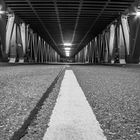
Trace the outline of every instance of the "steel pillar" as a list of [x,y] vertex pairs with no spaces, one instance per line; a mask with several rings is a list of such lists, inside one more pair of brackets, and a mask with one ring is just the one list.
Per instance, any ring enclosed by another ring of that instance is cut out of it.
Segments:
[[[85,61],[85,63],[130,63],[140,63],[140,46],[139,48],[140,42],[140,16],[136,15],[136,9],[138,9],[138,5],[140,5],[140,3],[136,3],[132,8],[127,11],[128,15],[121,15],[120,18],[114,21],[100,34],[94,38],[81,50],[79,54],[82,53],[83,50],[84,54],[83,56],[82,56]],[[133,13],[135,14],[130,14]]]
[[119,31],[123,33],[122,34],[124,41],[121,43],[125,43],[123,44],[125,48],[125,58],[126,64],[129,60],[128,61],[130,54],[130,31],[129,27],[128,20],[127,16],[122,15],[121,20],[121,27],[120,27],[122,31]]
[[14,14],[10,14],[9,16],[8,14],[8,20],[7,25],[6,29],[7,27],[6,34],[6,49],[5,49],[7,56],[9,54],[11,42],[12,35],[14,28],[15,15]]
[[17,34],[16,38],[17,52],[17,59],[19,60],[16,60],[20,62],[18,63],[23,63],[24,61],[24,53],[23,48],[22,35],[20,25],[17,25],[17,29],[16,32],[17,30],[16,36]]
[[130,54],[128,59],[128,63],[139,63],[140,53],[140,46],[139,48],[140,44],[140,17],[132,16],[129,17],[130,33]]
[[[5,45],[6,41],[6,15],[0,15],[0,60],[3,61],[7,61],[8,59],[8,55],[6,53],[6,43]],[[6,10],[5,4],[3,0],[0,0],[1,10],[4,11]]]
[[17,26],[14,22],[12,33],[11,35],[9,47],[10,47],[9,52],[9,62],[11,63],[15,63],[16,62],[17,52],[17,48],[16,39],[17,35],[15,34],[17,33],[16,30]]
[[[6,15],[1,15],[0,20],[0,60],[9,59],[9,62],[13,63],[18,62],[23,63],[24,61],[29,62],[42,62],[40,63],[52,61],[57,62],[60,57],[57,52],[48,45],[40,36],[33,32],[33,30],[20,19],[17,17],[16,17],[14,13],[10,13],[12,14],[8,14],[8,19],[6,24]],[[1,10],[6,11],[5,5],[3,0],[0,0]]]

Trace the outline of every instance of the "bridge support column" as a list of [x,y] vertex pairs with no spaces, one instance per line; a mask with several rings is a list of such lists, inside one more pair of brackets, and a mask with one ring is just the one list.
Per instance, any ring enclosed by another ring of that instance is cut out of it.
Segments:
[[[30,25],[27,25],[10,10],[7,10],[11,12],[6,14],[0,15],[0,61],[8,61],[8,57],[10,63],[20,62],[18,63],[29,62],[38,62],[42,63],[52,61],[56,62],[57,61],[58,54],[51,46],[47,45],[45,44],[47,44],[45,40],[35,33],[33,31],[29,26]],[[6,9],[5,4],[3,0],[0,0],[0,10],[5,11],[6,11]],[[8,20],[6,20],[6,15],[7,17]]]
[[128,58],[128,63],[139,63],[140,61],[140,17],[132,16],[129,17],[130,27],[130,37],[131,35],[130,40],[130,54]]
[[24,61],[24,57],[26,48],[26,44],[25,35],[26,31],[24,23],[18,23],[14,20],[17,20],[15,19],[15,15],[13,14],[9,14],[8,17],[7,27],[6,34],[6,53],[8,57],[9,55],[9,62],[11,63],[15,63],[17,61],[21,63],[25,62]]
[[[8,61],[8,55],[6,53],[6,43],[5,45],[6,41],[6,15],[0,15],[0,61]],[[1,7],[0,7],[2,11],[6,11],[6,9],[5,4],[3,0],[0,0],[0,3]]]

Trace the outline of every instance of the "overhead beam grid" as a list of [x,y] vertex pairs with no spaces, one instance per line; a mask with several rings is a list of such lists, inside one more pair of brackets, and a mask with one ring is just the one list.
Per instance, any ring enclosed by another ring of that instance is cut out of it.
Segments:
[[72,43],[72,48],[71,56],[75,55],[78,51],[84,47],[90,40],[104,30],[108,24],[109,24],[130,6],[136,0],[79,0],[26,0],[5,0],[7,7],[10,7],[14,12],[17,16],[18,16],[28,24],[46,40],[51,46],[55,48],[55,50],[62,54],[63,55],[65,55],[63,51],[63,43],[68,42]]

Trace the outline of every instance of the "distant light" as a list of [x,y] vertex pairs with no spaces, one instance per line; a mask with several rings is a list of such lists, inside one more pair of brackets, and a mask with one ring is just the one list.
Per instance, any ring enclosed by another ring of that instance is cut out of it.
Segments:
[[3,5],[0,4],[0,15],[5,14],[9,14],[9,10],[7,8],[6,12],[4,9],[3,11]]
[[70,53],[70,51],[65,51],[65,53]]
[[70,51],[65,51],[65,54],[70,54]]
[[65,48],[64,47],[65,51],[68,51],[72,49],[70,48]]
[[66,53],[64,54],[69,55],[71,53]]
[[62,45],[67,46],[72,46],[72,44],[70,43],[65,43]]
[[7,11],[1,11],[0,9],[0,15],[3,14],[7,13],[5,12]]
[[67,57],[71,56],[69,55],[71,54],[66,54]]
[[140,16],[140,11],[138,11],[137,13],[136,11],[136,16]]
[[127,16],[136,16],[136,17],[140,16],[140,11],[135,11],[137,12],[132,12],[127,14]]

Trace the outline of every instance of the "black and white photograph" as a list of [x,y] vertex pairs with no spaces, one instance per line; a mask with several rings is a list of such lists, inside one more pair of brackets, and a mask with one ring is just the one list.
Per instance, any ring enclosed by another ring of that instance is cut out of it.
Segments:
[[140,0],[0,0],[0,140],[140,140]]

